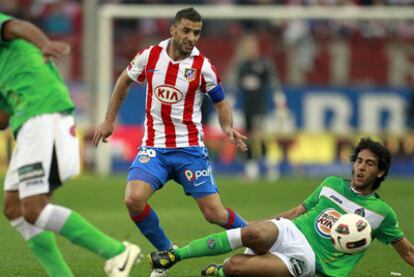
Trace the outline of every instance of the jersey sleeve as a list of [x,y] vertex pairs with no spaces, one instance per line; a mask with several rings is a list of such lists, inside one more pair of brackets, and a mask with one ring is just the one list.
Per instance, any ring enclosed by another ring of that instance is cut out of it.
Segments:
[[329,177],[328,177],[310,194],[308,198],[304,200],[303,205],[307,211],[308,210],[309,210],[316,205],[319,201],[321,191],[324,186],[326,186],[329,181]]
[[202,80],[201,81],[201,91],[206,92],[208,92],[215,88],[221,83],[221,79],[217,72],[217,71],[214,65],[213,65],[207,58],[206,61],[203,65],[201,75]]
[[135,81],[139,83],[143,83],[145,81],[146,77],[145,69],[147,64],[150,50],[150,48],[146,48],[138,52],[131,62],[129,64],[127,68],[127,73],[130,78]]
[[14,18],[12,17],[2,13],[0,13],[0,43],[3,42],[3,25],[8,21]]
[[388,244],[399,240],[403,238],[404,234],[402,230],[400,229],[397,217],[394,211],[390,208],[389,214],[386,217],[379,227],[375,231],[374,235],[380,242],[384,244]]

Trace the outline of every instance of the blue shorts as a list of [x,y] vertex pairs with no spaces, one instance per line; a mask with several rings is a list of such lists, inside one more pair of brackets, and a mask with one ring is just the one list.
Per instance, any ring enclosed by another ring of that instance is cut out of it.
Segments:
[[187,195],[191,195],[195,198],[200,198],[212,194],[217,193],[218,191],[209,160],[207,147],[165,148],[140,147],[136,157],[129,169],[128,181],[135,180],[141,180],[151,185],[154,191],[162,188],[169,180],[173,180],[181,185]]

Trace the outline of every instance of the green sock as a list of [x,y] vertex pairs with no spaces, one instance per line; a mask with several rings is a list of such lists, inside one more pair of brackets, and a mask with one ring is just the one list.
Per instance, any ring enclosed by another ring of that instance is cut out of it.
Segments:
[[194,257],[211,256],[222,254],[232,251],[228,237],[226,231],[223,232],[212,234],[208,236],[191,242],[187,245],[181,248],[174,250],[180,260],[182,260]]
[[49,276],[72,277],[73,275],[56,244],[54,233],[46,231],[38,234],[28,240],[29,247],[34,255],[38,259]]
[[81,215],[73,211],[72,211],[70,215],[60,231],[60,234],[75,244],[79,245],[85,248],[106,259],[111,258],[125,250],[125,246],[120,242],[108,236],[100,231],[95,227],[84,219]]

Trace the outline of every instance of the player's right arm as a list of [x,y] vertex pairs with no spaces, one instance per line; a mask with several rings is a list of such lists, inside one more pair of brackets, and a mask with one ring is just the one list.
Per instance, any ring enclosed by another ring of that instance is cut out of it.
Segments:
[[146,74],[145,70],[147,63],[151,47],[147,47],[137,53],[126,69],[122,72],[117,81],[114,89],[112,95],[105,117],[104,121],[97,126],[95,133],[92,140],[92,143],[96,148],[100,141],[106,143],[108,138],[112,134],[114,127],[114,122],[117,115],[121,106],[127,95],[132,82],[143,83],[146,78]]
[[12,18],[2,25],[1,40],[7,41],[17,39],[23,39],[30,42],[36,46],[40,49],[44,56],[46,61],[50,58],[59,58],[63,55],[70,54],[70,46],[66,43],[57,41],[53,41],[48,38],[40,29],[33,24],[27,21]]
[[114,127],[114,122],[117,114],[128,93],[129,88],[133,81],[129,76],[126,69],[124,70],[119,77],[116,83],[105,117],[104,121],[97,126],[95,133],[93,137],[92,142],[93,146],[97,147],[100,141],[106,143],[108,137],[112,134]]

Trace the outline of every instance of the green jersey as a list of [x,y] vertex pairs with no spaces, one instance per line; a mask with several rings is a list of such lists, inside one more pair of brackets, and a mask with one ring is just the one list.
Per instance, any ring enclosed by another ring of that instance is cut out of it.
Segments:
[[[4,41],[0,34],[0,109],[2,109],[10,114],[10,125],[14,133],[29,119],[37,115],[68,111],[72,111],[74,107],[67,88],[64,82],[55,66],[52,62],[45,63],[44,58],[40,50],[34,45],[22,39],[17,39],[9,41]],[[12,19],[10,16],[0,13],[0,31],[5,23]]]
[[366,218],[369,222],[372,228],[373,237],[386,244],[402,239],[404,235],[399,227],[396,215],[392,208],[387,204],[375,193],[368,195],[361,195],[353,191],[348,180],[336,177],[327,177],[321,184],[303,203],[308,212],[292,220],[305,236],[315,252],[316,258],[316,269],[319,274],[327,276],[347,276],[352,270],[365,253],[363,252],[352,255],[340,253],[334,248],[330,238],[330,230],[332,226],[342,213],[356,213]]

